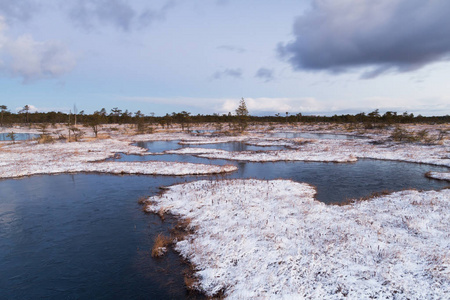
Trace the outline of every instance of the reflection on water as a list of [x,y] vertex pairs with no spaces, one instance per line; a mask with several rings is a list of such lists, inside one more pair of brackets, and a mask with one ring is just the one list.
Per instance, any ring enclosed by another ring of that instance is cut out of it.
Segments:
[[439,189],[448,186],[446,182],[426,178],[424,174],[429,171],[447,172],[449,168],[395,161],[387,161],[367,159],[361,159],[354,163],[332,163],[310,162],[267,162],[263,163],[247,162],[239,162],[227,160],[202,158],[191,155],[176,155],[166,154],[164,155],[148,155],[144,156],[134,155],[122,155],[117,161],[173,161],[193,163],[214,164],[218,165],[231,164],[238,166],[238,170],[230,174],[222,174],[222,178],[232,178],[289,179],[300,182],[307,182],[317,188],[317,199],[326,203],[342,202],[348,199],[364,197],[380,191],[397,191],[409,188],[413,188],[426,190]]
[[167,221],[162,223],[159,217],[144,214],[137,203],[138,197],[156,194],[159,186],[183,182],[187,178],[176,177],[89,175],[36,176],[17,180],[0,180],[1,199],[0,206],[0,298],[7,299],[169,299],[186,297],[182,273],[187,266],[171,251],[166,259],[156,260],[151,258],[150,254],[154,236],[160,232],[166,232],[170,225]]
[[137,142],[135,145],[149,150],[149,152],[158,153],[169,150],[173,150],[190,147],[193,148],[199,148],[216,149],[228,151],[261,151],[278,150],[287,149],[283,146],[270,146],[266,147],[249,145],[243,142],[228,142],[224,143],[204,144],[197,145],[193,144],[179,144],[178,140],[173,141],[159,141],[141,142]]
[[[28,140],[39,137],[39,134],[23,133],[14,133],[15,140]],[[0,133],[0,141],[11,141],[11,138],[9,137],[8,136],[9,133]]]
[[[159,187],[201,179],[236,178],[253,178],[270,179],[283,178],[311,184],[317,188],[317,199],[326,203],[339,202],[348,198],[358,198],[382,190],[399,190],[407,188],[428,189],[444,188],[448,183],[425,178],[424,173],[428,171],[448,171],[448,168],[392,161],[363,160],[349,164],[290,162],[262,163],[237,162],[221,160],[210,160],[187,155],[165,155],[131,156],[122,155],[121,160],[164,160],[220,164],[231,163],[240,167],[237,172],[216,176],[123,176],[83,174],[48,176],[35,176],[22,179],[0,180],[0,284],[1,298],[10,299],[123,299],[174,299],[187,298],[182,275],[186,266],[174,252],[169,252],[165,259],[152,259],[150,253],[154,237],[160,232],[166,232],[171,225],[168,221],[162,222],[158,216],[144,214],[137,203],[138,197],[154,195],[159,192]],[[150,151],[155,152],[172,146],[181,147],[175,142],[163,142],[153,145]]]

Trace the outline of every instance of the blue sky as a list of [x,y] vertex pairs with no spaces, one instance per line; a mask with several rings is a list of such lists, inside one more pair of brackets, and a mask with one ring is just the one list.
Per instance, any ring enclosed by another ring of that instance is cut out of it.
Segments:
[[184,0],[129,1],[121,0],[14,0],[0,0],[0,104],[7,105],[11,112],[28,104],[39,111],[68,111],[74,107],[89,113],[104,107],[109,110],[114,107],[159,115],[185,110],[194,114],[228,113],[234,111],[241,97],[245,98],[251,114],[297,113],[326,115],[367,112],[377,109],[428,115],[450,115],[449,73],[450,35],[450,2],[443,0],[427,1],[419,0],[341,1],[329,0],[245,0]]

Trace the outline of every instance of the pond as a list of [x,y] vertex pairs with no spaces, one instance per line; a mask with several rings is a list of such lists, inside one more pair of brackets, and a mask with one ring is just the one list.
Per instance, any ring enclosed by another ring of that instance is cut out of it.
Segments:
[[76,174],[78,175],[37,176],[21,179],[0,180],[1,199],[0,206],[0,290],[2,299],[173,299],[186,298],[187,294],[184,285],[183,271],[189,267],[172,251],[163,259],[152,259],[150,254],[154,238],[159,232],[167,232],[170,222],[162,222],[158,216],[143,213],[137,201],[139,197],[153,195],[159,191],[158,187],[196,179],[191,177],[124,176]]
[[[15,140],[19,141],[20,140],[28,140],[33,139],[39,137],[39,134],[25,133],[14,133]],[[0,141],[10,141],[12,140],[11,137],[8,137],[9,133],[0,133]]]
[[[348,199],[360,198],[382,191],[397,191],[410,188],[427,190],[444,188],[449,184],[445,182],[427,178],[423,175],[428,171],[447,172],[449,168],[396,161],[388,161],[368,159],[360,159],[354,163],[291,162],[267,162],[261,163],[202,158],[191,155],[165,154],[151,155],[127,155],[121,154],[120,158],[110,160],[125,161],[173,161],[221,165],[228,164],[234,164],[239,168],[235,173],[221,175],[222,178],[290,179],[295,181],[308,183],[316,187],[317,191],[316,199],[328,204],[342,202]],[[164,142],[141,142],[136,145],[149,149],[153,153],[182,148],[176,141],[166,141]],[[231,149],[266,148],[264,147],[249,146],[239,142],[201,145],[190,145],[194,147],[204,147],[234,151]]]
[[[381,190],[399,190],[412,187],[420,189],[437,189],[445,187],[448,183],[425,178],[424,173],[428,171],[448,171],[448,168],[392,161],[382,161],[365,159],[349,164],[292,162],[256,163],[204,159],[189,155],[165,155],[132,156],[122,155],[121,160],[164,160],[219,164],[235,164],[240,169],[234,173],[217,176],[122,176],[86,174],[47,176],[36,176],[20,179],[0,180],[0,257],[0,291],[5,299],[43,298],[48,299],[103,299],[120,298],[139,299],[144,298],[161,299],[202,298],[202,295],[188,295],[184,287],[183,273],[188,267],[173,250],[162,259],[152,259],[150,254],[154,238],[159,232],[166,232],[174,224],[169,220],[162,222],[158,216],[143,213],[137,201],[141,197],[154,195],[161,191],[158,187],[208,178],[258,178],[265,179],[284,178],[313,184],[317,190],[317,199],[327,203],[339,202],[348,198],[359,198]],[[182,147],[175,142],[156,142],[145,144],[152,151],[168,147]],[[211,144],[207,146],[240,149],[247,146]],[[201,148],[206,145],[194,145]]]
[[316,133],[300,132],[279,132],[275,133],[271,133],[268,135],[269,137],[282,138],[296,138],[317,139],[363,139],[366,137],[352,135],[338,134]]

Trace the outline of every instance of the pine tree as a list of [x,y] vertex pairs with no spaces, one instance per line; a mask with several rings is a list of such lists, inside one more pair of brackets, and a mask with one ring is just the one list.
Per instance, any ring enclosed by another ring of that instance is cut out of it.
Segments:
[[248,126],[247,122],[248,120],[249,114],[244,98],[241,98],[240,103],[238,107],[235,111],[237,118],[237,127],[239,131],[239,132],[243,132],[246,128]]

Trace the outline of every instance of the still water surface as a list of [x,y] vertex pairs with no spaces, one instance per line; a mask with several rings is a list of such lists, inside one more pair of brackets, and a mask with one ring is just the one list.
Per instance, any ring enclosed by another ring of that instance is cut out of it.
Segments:
[[284,138],[296,138],[317,139],[364,139],[365,137],[361,136],[338,134],[316,133],[300,132],[279,132],[275,133],[271,133],[268,135],[269,137]]
[[[310,183],[317,188],[319,200],[328,203],[366,196],[381,190],[399,190],[412,187],[420,189],[438,189],[447,186],[445,182],[427,179],[422,175],[429,170],[447,172],[448,168],[391,161],[363,160],[349,164],[290,162],[261,163],[236,162],[221,160],[209,160],[187,155],[168,155],[124,156],[120,160],[166,160],[220,164],[231,163],[237,165],[239,170],[231,174],[219,176],[122,176],[85,174],[48,176],[37,176],[21,179],[0,180],[0,298],[11,299],[125,299],[176,299],[189,297],[184,288],[183,272],[187,267],[173,251],[163,259],[152,259],[150,253],[154,237],[160,232],[166,232],[172,224],[168,221],[162,222],[158,216],[144,214],[137,203],[139,197],[154,195],[159,192],[159,187],[206,178],[259,178],[266,179],[283,178]],[[161,152],[171,147],[175,149],[181,147],[174,142],[156,142],[144,144],[152,152]],[[230,149],[244,149],[246,145],[214,145],[208,147],[224,147]]]
[[[23,133],[15,133],[14,136],[16,141],[23,140],[28,140],[39,137],[39,134]],[[9,133],[0,133],[0,141],[11,141],[11,138],[9,137],[8,136]]]

